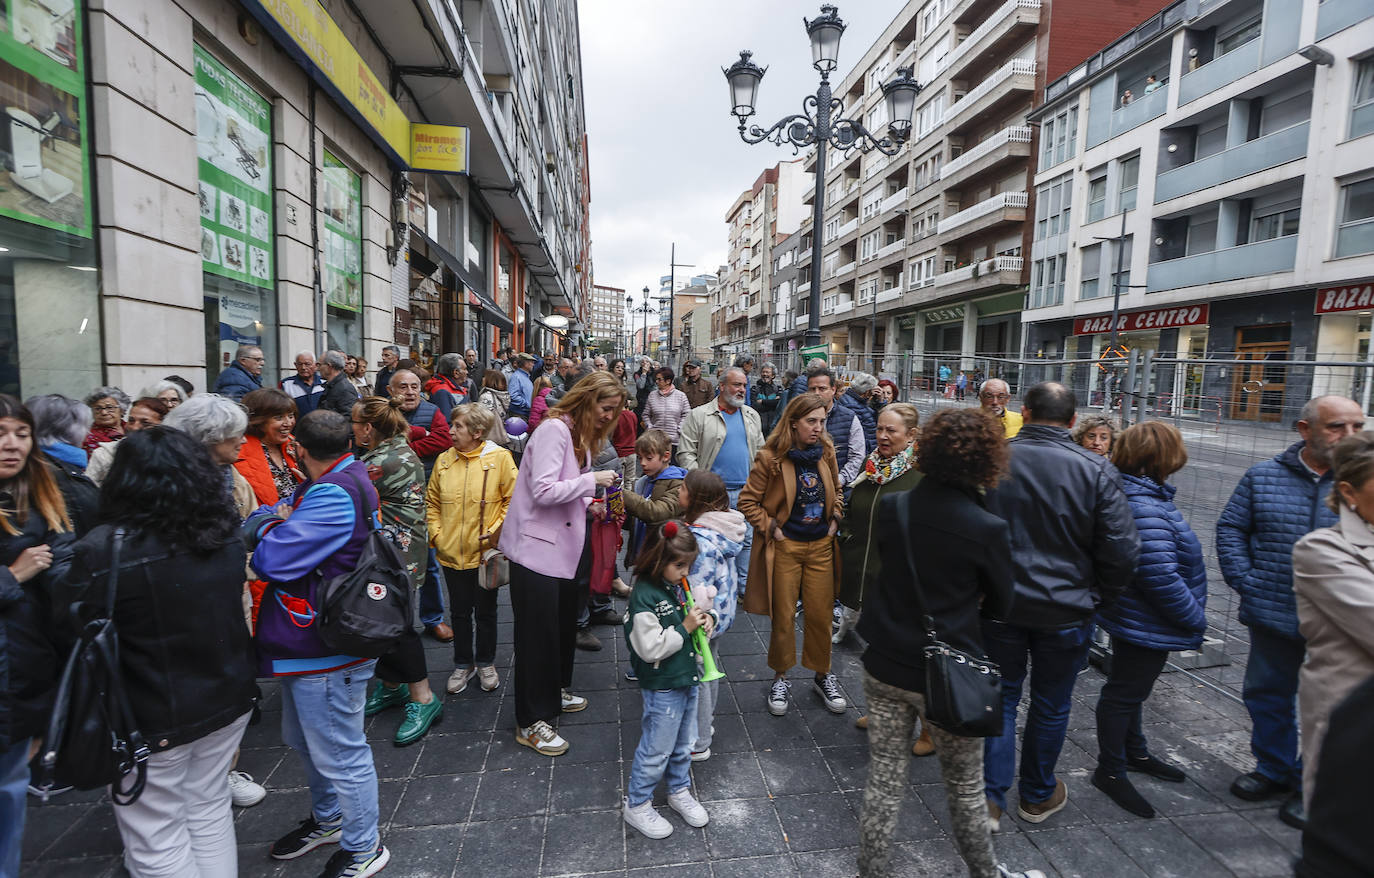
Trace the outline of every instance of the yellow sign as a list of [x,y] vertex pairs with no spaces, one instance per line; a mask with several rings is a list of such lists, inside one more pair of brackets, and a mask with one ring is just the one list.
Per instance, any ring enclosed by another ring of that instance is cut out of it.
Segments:
[[[256,0],[247,4],[256,11],[261,21],[296,59],[306,65],[375,134],[379,144],[404,166],[451,172],[466,172],[466,129],[447,126],[417,125],[417,129],[431,129],[426,135],[424,161],[440,163],[440,167],[412,163],[412,123],[318,0]],[[444,139],[460,141],[462,148],[455,153],[441,144]]]
[[411,128],[411,167],[417,170],[447,173],[466,173],[468,169],[468,129],[464,127],[412,123]]

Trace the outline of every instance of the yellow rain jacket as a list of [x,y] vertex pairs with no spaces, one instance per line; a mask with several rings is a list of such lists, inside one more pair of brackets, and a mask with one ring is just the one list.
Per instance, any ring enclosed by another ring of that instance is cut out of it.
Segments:
[[[501,528],[508,510],[518,471],[508,450],[490,441],[485,441],[468,454],[451,447],[436,460],[426,493],[426,515],[430,544],[435,547],[441,566],[462,570],[479,567],[481,552],[497,546]],[[478,539],[487,533],[490,537],[485,540]],[[485,496],[485,510],[481,502]]]

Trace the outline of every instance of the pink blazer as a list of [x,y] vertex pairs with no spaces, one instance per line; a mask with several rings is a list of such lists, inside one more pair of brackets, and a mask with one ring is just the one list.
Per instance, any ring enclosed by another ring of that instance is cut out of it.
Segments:
[[575,576],[586,537],[586,511],[595,493],[595,478],[576,458],[569,426],[562,418],[549,417],[531,434],[523,454],[519,475],[497,547],[511,560],[539,574],[569,580]]

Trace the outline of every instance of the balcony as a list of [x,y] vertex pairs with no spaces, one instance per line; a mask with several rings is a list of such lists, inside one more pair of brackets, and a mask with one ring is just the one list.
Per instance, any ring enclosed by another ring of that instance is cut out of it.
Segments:
[[842,277],[847,274],[854,271],[857,265],[857,261],[849,261],[851,262],[836,266],[827,273],[827,278],[837,278]]
[[1029,157],[1032,132],[1029,126],[1011,126],[1000,131],[945,164],[939,173],[947,189],[958,189],[960,185],[975,176],[998,168],[1014,160],[1023,160]]
[[1293,271],[1296,258],[1298,235],[1289,236],[1155,263],[1148,266],[1146,292],[1150,293],[1212,283]]
[[1370,9],[1366,0],[1325,0],[1318,8],[1316,38],[1320,40],[1355,24],[1370,16]]
[[1217,58],[1193,71],[1185,73],[1181,78],[1179,102],[1181,106],[1210,93],[1258,69],[1263,35],[1228,53]]
[[876,150],[869,152],[871,159],[863,176],[864,180],[870,179],[886,169],[894,158]]
[[992,258],[936,275],[930,284],[938,289],[937,296],[941,297],[976,292],[991,292],[1020,284],[1024,262],[1023,257],[997,256]]
[[977,59],[986,55],[995,57],[1005,48],[1007,43],[1023,38],[1027,29],[1032,29],[1039,25],[1041,4],[1040,0],[1008,0],[945,56],[944,65],[952,78],[961,78],[965,68]]
[[895,254],[900,254],[904,249],[906,244],[905,239],[899,239],[884,246],[877,251],[874,258],[881,260],[886,259]]
[[883,214],[891,211],[903,205],[908,196],[908,189],[904,186],[903,188],[884,199],[881,203],[879,209],[879,214]]
[[799,284],[796,290],[796,294],[804,294],[809,293],[811,286],[811,281],[806,281],[806,282]]
[[1131,102],[1113,111],[1111,117],[1111,136],[1115,136],[1131,130],[1146,122],[1163,115],[1168,110],[1168,89],[1166,85],[1162,85],[1150,93],[1140,95]]
[[1309,139],[1310,123],[1304,122],[1159,174],[1156,181],[1154,200],[1156,204],[1237,179],[1305,157]]
[[958,133],[962,128],[977,123],[1000,108],[1009,101],[1023,99],[1035,89],[1036,62],[1032,60],[1012,59],[991,74],[961,99],[946,109],[944,119],[947,135]]
[[1028,194],[1024,191],[1013,191],[1000,193],[977,204],[943,219],[938,224],[938,233],[943,234],[959,228],[962,236],[1005,222],[1022,222],[1025,218],[1025,212],[1028,202]]
[[833,236],[828,236],[823,243],[829,244],[848,234],[857,230],[859,222],[858,216],[839,226]]

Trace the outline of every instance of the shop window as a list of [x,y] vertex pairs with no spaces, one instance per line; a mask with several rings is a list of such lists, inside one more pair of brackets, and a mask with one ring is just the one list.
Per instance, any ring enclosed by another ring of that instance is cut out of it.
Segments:
[[1352,138],[1374,133],[1374,58],[1366,58],[1356,62],[1355,82],[1350,125],[1350,137]]
[[239,344],[254,344],[263,350],[266,381],[280,372],[277,350],[277,309],[273,252],[272,143],[271,105],[200,46],[195,46],[195,64],[199,198],[208,385],[212,387],[219,373],[229,366]]
[[469,204],[468,219],[468,231],[466,251],[466,257],[469,270],[475,273],[485,282],[487,278],[487,273],[489,246],[490,220],[475,207]]
[[1374,178],[1367,178],[1341,187],[1339,224],[1336,239],[1335,256],[1340,257],[1369,253],[1374,253]]
[[327,149],[323,154],[322,185],[323,218],[320,243],[321,285],[326,301],[327,342],[330,348],[355,353],[363,351],[360,318],[362,306],[362,223],[361,178]]
[[11,2],[0,17],[12,26],[0,29],[0,78],[4,83],[0,120],[7,151],[0,172],[0,391],[25,398],[34,394],[56,392],[79,398],[101,383],[99,283],[92,232],[92,176],[87,134],[85,47],[79,21],[83,9],[68,2],[65,17],[32,3],[44,27],[15,28],[24,5]]

